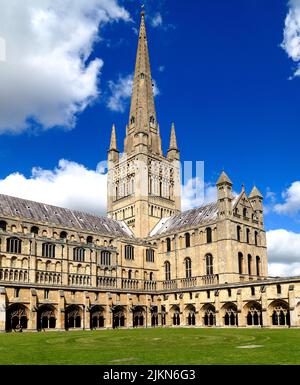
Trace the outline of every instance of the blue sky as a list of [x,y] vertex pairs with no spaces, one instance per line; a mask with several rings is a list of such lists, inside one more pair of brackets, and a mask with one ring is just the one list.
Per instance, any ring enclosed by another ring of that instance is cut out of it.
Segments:
[[[178,142],[182,160],[205,160],[205,179],[207,183],[214,184],[220,172],[224,168],[234,183],[234,190],[239,192],[243,182],[249,193],[254,182],[267,198],[265,202],[268,210],[265,220],[267,230],[283,229],[299,233],[300,194],[297,184],[290,198],[296,202],[289,208],[274,209],[276,204],[285,204],[288,200],[280,195],[300,179],[300,171],[298,158],[300,137],[300,77],[292,75],[297,71],[297,52],[292,59],[281,46],[284,38],[285,20],[290,10],[300,8],[298,0],[289,2],[285,0],[172,0],[145,0],[146,18],[152,73],[160,93],[156,98],[156,107],[165,151],[168,145],[171,122],[175,122]],[[77,112],[76,124],[49,125],[38,124],[34,116],[36,109],[27,115],[25,127],[0,131],[0,156],[1,160],[0,179],[4,180],[13,173],[19,173],[26,179],[32,178],[32,167],[51,172],[57,168],[59,160],[63,159],[82,165],[88,170],[95,170],[98,163],[106,158],[112,122],[116,124],[119,146],[122,150],[126,124],[128,120],[129,99],[125,97],[120,101],[123,111],[113,111],[108,106],[112,93],[112,83],[117,87],[120,80],[125,78],[133,72],[137,42],[136,30],[139,26],[140,1],[111,1],[114,10],[108,10],[109,20],[99,21],[98,39],[91,38],[92,46],[86,59],[85,66],[100,58],[102,63],[97,76],[98,97],[94,94],[81,113]],[[17,40],[18,34],[9,40],[3,27],[0,33],[8,42]],[[11,110],[19,108],[12,97]],[[77,32],[70,29],[61,33],[71,34]],[[0,63],[0,79],[5,63]],[[116,16],[113,12],[120,9],[124,11]],[[97,6],[97,0],[91,1]]]

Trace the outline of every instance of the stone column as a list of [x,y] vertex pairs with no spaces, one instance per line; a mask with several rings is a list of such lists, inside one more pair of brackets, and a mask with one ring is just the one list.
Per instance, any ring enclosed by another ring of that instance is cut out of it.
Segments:
[[90,310],[89,312],[90,306],[90,301],[89,294],[86,290],[84,293],[84,300],[83,313],[84,320],[83,325],[83,329],[88,330],[90,330]]
[[261,287],[261,291],[262,293],[261,297],[262,315],[262,319],[263,327],[267,327],[271,326],[270,321],[270,317],[269,317],[267,309],[268,309],[268,300],[267,296],[266,289],[265,287]]
[[6,291],[4,287],[0,287],[0,332],[4,332],[6,328]]
[[245,327],[246,325],[245,318],[243,312],[243,305],[242,294],[242,290],[240,289],[238,289],[237,294],[237,312],[238,326],[241,327]]
[[35,331],[37,330],[37,294],[35,289],[30,289],[30,300],[28,326],[28,330]]
[[58,304],[57,317],[56,329],[60,330],[64,330],[65,328],[65,301],[64,294],[63,290],[59,290]]
[[112,295],[109,291],[106,296],[106,305],[104,311],[105,322],[104,325],[107,328],[113,328],[113,314],[111,308],[112,304]]
[[214,304],[216,313],[216,325],[217,327],[224,326],[223,323],[220,306],[219,293],[218,289],[217,291],[216,289],[214,296],[215,294],[215,300]]

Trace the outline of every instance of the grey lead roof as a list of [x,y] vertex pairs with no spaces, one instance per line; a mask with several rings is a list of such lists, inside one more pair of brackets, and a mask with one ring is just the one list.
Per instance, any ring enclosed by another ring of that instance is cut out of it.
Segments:
[[175,232],[179,231],[185,228],[197,226],[207,223],[211,222],[217,219],[218,207],[217,202],[204,205],[197,208],[186,211],[174,216],[167,218],[163,218],[155,227],[150,234],[150,236],[155,236],[165,234],[163,233]]
[[125,237],[131,237],[133,236],[130,230],[125,223],[105,217],[101,217],[78,211],[54,206],[46,204],[0,194],[0,215],[11,217],[17,217],[24,220],[39,222],[43,222],[47,225],[55,225],[68,228],[72,228],[76,230],[89,231],[103,235]]

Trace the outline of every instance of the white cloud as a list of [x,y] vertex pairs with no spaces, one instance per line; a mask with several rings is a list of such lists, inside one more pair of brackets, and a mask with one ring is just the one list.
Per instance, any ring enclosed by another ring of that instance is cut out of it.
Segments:
[[155,28],[161,26],[163,22],[162,17],[162,16],[158,11],[154,16],[151,21],[151,26]]
[[293,275],[300,275],[300,234],[282,229],[277,229],[275,230],[271,230],[267,232],[267,239],[269,270],[269,275],[273,276],[276,275],[282,276]]
[[30,128],[32,120],[38,123],[44,130],[58,125],[72,128],[76,121],[76,114],[85,109],[87,105],[99,95],[99,77],[103,62],[99,57],[89,61],[94,44],[99,38],[98,32],[99,26],[118,19],[129,20],[129,16],[126,10],[118,5],[117,0],[63,0],[29,0],[25,1],[13,0],[0,0],[0,35],[6,42],[6,62],[1,62],[0,83],[0,133],[7,131],[18,133]]
[[300,0],[289,0],[289,10],[288,14],[285,19],[284,38],[282,43],[282,47],[293,61],[297,63],[297,68],[293,76],[300,76]]
[[124,112],[128,102],[131,95],[132,89],[133,78],[132,74],[123,77],[121,74],[116,82],[110,80],[108,84],[111,94],[107,102],[108,108],[113,111]]
[[47,170],[36,167],[32,169],[32,175],[28,178],[17,172],[9,175],[4,179],[0,180],[0,193],[50,204],[100,215],[105,215],[106,209],[106,189],[107,177],[104,173],[102,164],[95,170],[90,170],[78,163],[62,159],[54,170]]
[[274,211],[279,214],[283,214],[296,215],[300,210],[300,181],[296,181],[291,184],[291,185],[287,190],[282,193],[282,197],[284,198],[285,202],[281,204],[275,204],[274,207]]
[[[108,83],[110,94],[107,101],[107,106],[110,110],[118,112],[124,112],[129,102],[131,95],[132,91],[133,79],[133,73],[128,75],[119,75],[117,81],[110,80]],[[153,86],[154,97],[160,94],[156,81],[153,79],[154,88]]]
[[300,276],[300,263],[285,264],[283,263],[269,263],[268,266],[268,275],[272,277],[277,277],[275,276],[283,277],[296,276]]

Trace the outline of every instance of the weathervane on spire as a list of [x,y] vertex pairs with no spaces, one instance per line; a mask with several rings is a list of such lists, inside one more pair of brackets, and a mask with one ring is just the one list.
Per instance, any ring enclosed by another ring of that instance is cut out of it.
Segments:
[[143,4],[141,4],[141,15],[144,16],[145,14],[145,5]]

